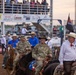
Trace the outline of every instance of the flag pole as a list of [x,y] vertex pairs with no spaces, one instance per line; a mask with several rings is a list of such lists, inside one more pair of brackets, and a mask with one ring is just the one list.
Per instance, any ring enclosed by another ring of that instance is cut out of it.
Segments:
[[66,21],[65,19],[64,22],[64,40],[66,40],[66,23],[65,25]]

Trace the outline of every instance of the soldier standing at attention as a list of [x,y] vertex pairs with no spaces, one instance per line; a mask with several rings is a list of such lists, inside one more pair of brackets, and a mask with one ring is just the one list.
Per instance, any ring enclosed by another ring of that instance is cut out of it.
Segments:
[[40,43],[34,47],[34,49],[32,51],[32,57],[36,60],[37,64],[36,68],[35,75],[39,75],[39,73],[43,65],[43,63],[44,59],[48,56],[52,57],[52,52],[49,47],[45,42],[46,40],[45,36],[41,36],[43,37],[40,37]]
[[16,56],[13,63],[13,72],[12,70],[11,75],[14,73],[16,64],[19,59],[23,56],[26,55],[31,52],[31,46],[28,41],[27,42],[24,35],[23,34],[20,38],[20,40],[15,50],[16,50],[17,55]]

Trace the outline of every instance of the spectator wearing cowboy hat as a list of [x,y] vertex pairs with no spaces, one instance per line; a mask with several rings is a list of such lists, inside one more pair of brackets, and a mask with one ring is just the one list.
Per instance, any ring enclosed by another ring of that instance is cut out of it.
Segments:
[[31,32],[31,36],[28,41],[29,41],[30,45],[31,43],[31,47],[32,47],[36,46],[39,42],[39,40],[36,36],[36,33],[35,32]]
[[59,56],[60,66],[63,70],[64,68],[64,75],[71,75],[71,71],[72,65],[76,60],[76,43],[75,38],[76,40],[76,34],[72,32],[70,32],[70,33],[66,35],[68,36],[67,40],[64,41],[61,47],[61,48]]
[[48,43],[51,39],[48,35],[47,40],[45,43],[48,45]]

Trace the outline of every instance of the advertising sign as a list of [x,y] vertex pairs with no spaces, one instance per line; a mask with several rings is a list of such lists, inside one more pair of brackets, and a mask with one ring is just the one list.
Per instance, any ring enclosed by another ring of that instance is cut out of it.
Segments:
[[3,21],[4,20],[6,22],[12,22],[13,20],[13,16],[8,14],[5,14],[4,17]]

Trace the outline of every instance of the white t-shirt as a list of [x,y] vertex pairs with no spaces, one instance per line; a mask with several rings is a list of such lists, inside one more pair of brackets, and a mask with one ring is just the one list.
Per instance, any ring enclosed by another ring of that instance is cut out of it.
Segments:
[[48,42],[48,46],[51,48],[57,46],[58,48],[61,44],[61,39],[58,37],[54,37]]
[[21,34],[22,32],[22,34],[26,34],[27,30],[26,28],[22,28]]

